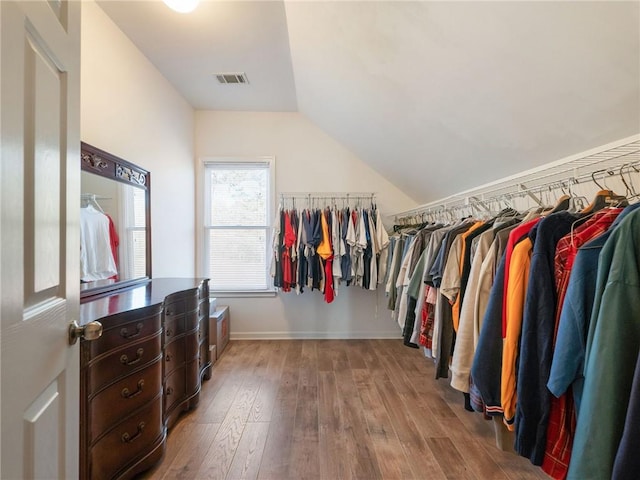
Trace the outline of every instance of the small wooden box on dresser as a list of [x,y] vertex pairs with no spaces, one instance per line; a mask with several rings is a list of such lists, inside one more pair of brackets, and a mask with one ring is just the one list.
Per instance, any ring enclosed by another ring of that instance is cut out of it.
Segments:
[[97,298],[86,298],[81,305],[80,326],[98,320],[103,326],[103,334],[98,340],[81,341],[80,360],[80,479],[128,479],[156,464],[164,455],[167,431],[182,413],[197,406],[202,381],[211,377],[211,363],[208,357],[208,336],[209,292],[207,279],[164,279],[160,278],[129,289],[115,291]]

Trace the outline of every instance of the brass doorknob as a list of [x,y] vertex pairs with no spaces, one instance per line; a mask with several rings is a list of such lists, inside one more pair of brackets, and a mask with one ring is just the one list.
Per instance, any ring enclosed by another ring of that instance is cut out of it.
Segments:
[[83,326],[79,326],[75,320],[69,325],[69,344],[71,345],[75,344],[78,338],[82,338],[87,341],[96,340],[101,336],[103,332],[103,328],[101,323],[96,321],[90,322]]

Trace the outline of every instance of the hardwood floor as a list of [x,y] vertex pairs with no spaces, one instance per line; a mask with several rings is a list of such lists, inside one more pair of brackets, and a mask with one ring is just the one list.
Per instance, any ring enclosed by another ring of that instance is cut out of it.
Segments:
[[212,379],[204,383],[199,407],[181,418],[169,434],[166,456],[161,464],[141,477],[145,479],[229,479],[301,480],[448,479],[541,479],[547,477],[527,460],[496,448],[492,422],[462,408],[462,394],[452,389],[446,379],[434,380],[434,366],[419,351],[403,346],[400,340],[307,340],[301,341],[233,341],[215,366]]

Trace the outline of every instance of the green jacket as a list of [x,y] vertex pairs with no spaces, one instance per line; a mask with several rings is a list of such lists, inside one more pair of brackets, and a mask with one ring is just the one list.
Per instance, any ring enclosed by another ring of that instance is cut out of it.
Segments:
[[588,335],[585,365],[585,380],[583,398],[577,424],[568,476],[568,480],[607,480],[611,478],[614,461],[623,431],[636,362],[640,348],[640,209],[628,215],[610,236],[600,254],[595,302]]

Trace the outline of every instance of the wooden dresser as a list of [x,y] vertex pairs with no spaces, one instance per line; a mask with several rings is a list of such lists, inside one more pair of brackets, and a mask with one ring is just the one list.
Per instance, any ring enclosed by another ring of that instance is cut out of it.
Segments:
[[209,293],[207,279],[164,279],[160,278],[127,290],[114,292],[96,299],[86,298],[81,305],[80,326],[96,320],[104,327],[100,339],[89,341],[81,340],[80,364],[80,478],[85,479],[127,479],[151,467],[161,459],[164,453],[167,431],[180,415],[198,404],[202,379],[210,379],[211,367],[208,357],[208,331]]

